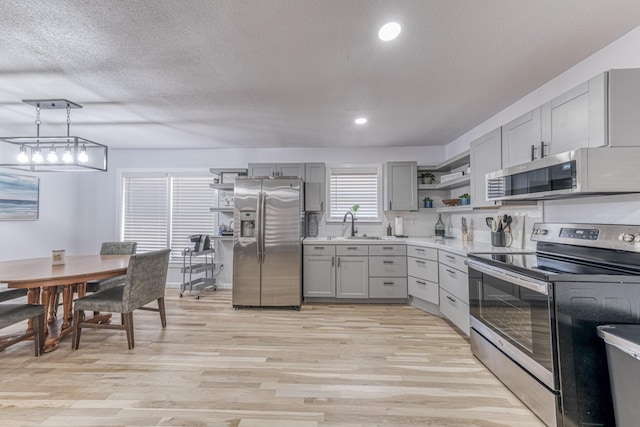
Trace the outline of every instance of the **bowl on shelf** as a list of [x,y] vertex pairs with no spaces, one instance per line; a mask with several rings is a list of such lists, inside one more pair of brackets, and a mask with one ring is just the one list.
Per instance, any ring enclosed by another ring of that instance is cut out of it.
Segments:
[[455,198],[457,199],[443,199],[442,201],[445,205],[450,207],[452,206],[456,206],[460,205],[461,201],[459,198]]

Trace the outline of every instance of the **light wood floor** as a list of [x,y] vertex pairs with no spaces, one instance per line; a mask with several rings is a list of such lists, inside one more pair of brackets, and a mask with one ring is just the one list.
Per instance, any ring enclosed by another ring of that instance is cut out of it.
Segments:
[[542,426],[538,419],[523,405],[471,355],[468,342],[441,319],[405,305],[344,305],[304,304],[301,311],[244,309],[236,311],[232,308],[230,291],[206,292],[199,301],[189,297],[178,298],[176,289],[167,291],[168,327],[162,331],[157,313],[138,311],[134,314],[136,347],[129,352],[123,331],[85,329],[78,351],[72,352],[70,336],[63,340],[59,349],[40,358],[32,357],[32,343],[19,343],[0,353],[0,426],[147,426],[330,427],[479,426]]

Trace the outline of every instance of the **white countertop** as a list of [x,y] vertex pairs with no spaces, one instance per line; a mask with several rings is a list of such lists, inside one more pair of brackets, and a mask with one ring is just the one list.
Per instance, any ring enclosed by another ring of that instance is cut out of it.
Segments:
[[383,236],[378,239],[333,237],[308,237],[304,239],[303,244],[333,244],[337,245],[352,244],[380,245],[389,244],[403,244],[440,249],[450,252],[465,256],[469,253],[505,253],[522,252],[525,250],[518,248],[494,247],[489,243],[470,241],[466,242],[459,239],[427,237],[416,237],[400,238]]

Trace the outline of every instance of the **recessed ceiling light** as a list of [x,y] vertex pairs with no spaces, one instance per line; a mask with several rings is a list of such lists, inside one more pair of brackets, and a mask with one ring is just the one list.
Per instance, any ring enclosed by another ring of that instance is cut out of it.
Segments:
[[389,41],[395,39],[399,35],[401,31],[401,27],[398,23],[394,22],[389,22],[381,27],[378,34],[379,38],[384,41]]
[[368,121],[368,119],[363,117],[361,117],[354,120],[355,124],[362,125],[367,123]]

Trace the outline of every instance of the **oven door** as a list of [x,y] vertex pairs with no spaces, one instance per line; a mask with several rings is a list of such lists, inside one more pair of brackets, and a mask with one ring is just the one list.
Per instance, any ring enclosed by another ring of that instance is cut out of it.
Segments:
[[559,390],[556,368],[555,339],[551,285],[539,280],[470,259],[468,263],[469,271],[469,296],[471,320],[471,326],[504,353],[544,384],[551,390]]

